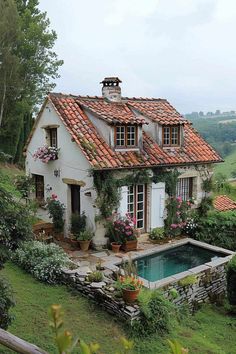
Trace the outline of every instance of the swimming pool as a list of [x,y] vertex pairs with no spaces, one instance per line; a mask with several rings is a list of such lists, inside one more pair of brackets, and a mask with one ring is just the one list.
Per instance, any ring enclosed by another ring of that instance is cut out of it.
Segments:
[[190,269],[204,264],[212,261],[219,258],[225,257],[228,255],[225,253],[216,251],[195,245],[191,243],[187,243],[185,244],[162,251],[142,257],[136,259],[135,262],[137,266],[138,274],[140,277],[145,279],[150,282],[154,282],[172,275],[186,271]]

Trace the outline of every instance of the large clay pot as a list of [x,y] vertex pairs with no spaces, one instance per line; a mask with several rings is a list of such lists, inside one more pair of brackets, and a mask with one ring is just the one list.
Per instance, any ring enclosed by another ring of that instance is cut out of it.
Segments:
[[78,243],[79,241],[80,249],[83,251],[88,251],[91,241],[92,240],[83,240],[85,241],[79,240]]
[[119,253],[121,245],[115,242],[113,242],[111,243],[112,251],[115,253]]
[[122,289],[123,296],[123,300],[128,304],[134,303],[137,299],[137,297],[140,291],[140,289],[132,290],[126,289]]
[[126,243],[122,245],[122,249],[126,252],[133,251],[137,250],[137,245],[138,241],[136,240],[129,240],[131,241],[126,241]]

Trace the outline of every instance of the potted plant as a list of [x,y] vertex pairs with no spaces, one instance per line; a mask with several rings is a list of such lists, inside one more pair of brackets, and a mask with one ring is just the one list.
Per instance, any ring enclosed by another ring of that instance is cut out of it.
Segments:
[[78,246],[78,239],[81,232],[85,231],[86,227],[86,216],[84,212],[81,214],[75,213],[71,215],[71,223],[70,228],[71,236],[70,243],[75,246]]
[[127,213],[125,217],[121,217],[117,219],[113,222],[114,230],[114,232],[116,236],[120,241],[122,245],[121,247],[125,252],[132,251],[137,249],[137,238],[134,229],[136,221],[131,215]]
[[136,276],[120,276],[118,280],[118,286],[122,291],[123,298],[125,302],[129,304],[134,303],[137,299],[137,297],[143,285],[143,282]]
[[122,243],[118,233],[116,231],[115,233],[114,224],[114,218],[116,215],[116,213],[115,213],[109,218],[107,218],[105,226],[107,231],[105,236],[109,238],[109,243],[114,253],[119,253],[120,249]]
[[81,232],[80,233],[78,237],[78,243],[79,241],[80,249],[83,251],[88,251],[90,244],[94,234],[89,230],[85,230]]

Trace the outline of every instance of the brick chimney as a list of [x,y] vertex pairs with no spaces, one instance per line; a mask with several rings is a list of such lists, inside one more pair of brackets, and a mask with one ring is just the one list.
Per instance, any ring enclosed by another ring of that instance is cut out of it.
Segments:
[[121,89],[119,85],[122,81],[117,77],[107,77],[101,82],[99,83],[103,84],[102,91],[102,93],[103,97],[108,99],[109,101],[114,102],[120,102],[121,100]]

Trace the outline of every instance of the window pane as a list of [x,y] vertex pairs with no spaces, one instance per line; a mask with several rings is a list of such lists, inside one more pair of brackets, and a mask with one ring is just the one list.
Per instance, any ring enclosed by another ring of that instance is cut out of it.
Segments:
[[163,130],[163,145],[170,145],[170,127],[164,127]]
[[135,146],[136,144],[136,127],[134,126],[127,126],[127,146]]
[[179,141],[179,128],[177,127],[172,127],[171,130],[171,144],[173,145],[177,145],[179,144],[178,139]]
[[123,126],[117,126],[116,129],[116,145],[119,146],[125,146],[125,127]]

